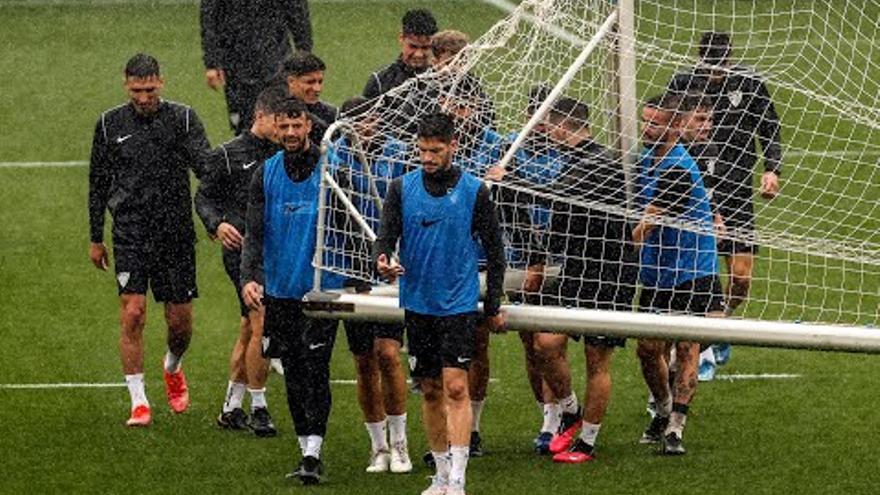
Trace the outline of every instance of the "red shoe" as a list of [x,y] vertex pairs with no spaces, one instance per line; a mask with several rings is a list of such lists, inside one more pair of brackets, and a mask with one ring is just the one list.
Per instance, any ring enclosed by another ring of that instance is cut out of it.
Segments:
[[142,404],[135,407],[131,412],[131,416],[126,422],[126,426],[131,427],[145,427],[151,425],[151,408],[147,405]]
[[173,412],[178,413],[183,413],[189,407],[189,398],[188,389],[185,376],[181,368],[175,373],[169,373],[164,370],[164,380],[166,387],[166,393],[169,404]]
[[555,435],[551,441],[549,449],[550,453],[555,455],[569,450],[580,429],[582,420],[580,408],[576,414],[566,413],[563,414],[561,432]]
[[589,445],[579,438],[578,441],[567,451],[559,453],[553,456],[553,461],[557,463],[576,464],[584,463],[594,460],[593,451],[593,447]]

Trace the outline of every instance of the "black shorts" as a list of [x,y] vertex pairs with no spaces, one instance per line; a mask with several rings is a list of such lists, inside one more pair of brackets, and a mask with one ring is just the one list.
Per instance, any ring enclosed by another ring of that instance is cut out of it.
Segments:
[[297,299],[285,299],[266,296],[264,300],[265,313],[263,343],[263,356],[269,358],[281,358],[286,355],[306,359],[314,358],[319,360],[328,359],[332,353],[339,321],[334,319],[320,319],[307,317],[303,312],[303,303]]
[[468,369],[474,353],[477,313],[464,313],[446,316],[431,316],[405,311],[405,321],[409,350],[410,371],[413,378],[437,378],[441,376],[443,368],[453,368]]
[[241,280],[240,281],[241,252],[222,249],[222,259],[225,270],[233,285],[239,304],[241,317],[248,317],[250,310],[243,300]]
[[359,356],[367,354],[373,350],[373,345],[375,340],[381,338],[394,340],[402,345],[403,341],[404,326],[399,324],[380,323],[364,321],[346,321],[344,325],[349,349],[352,354]]
[[[621,283],[621,284],[569,278],[564,278],[556,289],[558,292],[546,295],[543,303],[558,306],[586,309],[594,309],[612,311],[632,311],[632,303],[635,292],[634,283]],[[597,335],[578,335],[570,337],[577,342],[583,340],[584,344],[600,347],[625,347],[626,338]]]
[[717,275],[700,278],[683,283],[673,288],[653,288],[647,287],[643,288],[640,296],[639,305],[640,310],[646,312],[669,313],[679,313],[700,316],[704,316],[710,313],[723,311],[723,296],[720,279]]
[[733,195],[726,195],[717,189],[714,194],[718,205],[718,212],[722,217],[729,234],[736,239],[723,239],[718,245],[718,251],[720,256],[729,256],[733,254],[746,253],[756,254],[760,247],[756,244],[738,239],[746,239],[752,236],[754,229],[754,223],[753,203],[751,198]]
[[198,296],[196,281],[195,248],[194,243],[183,243],[175,245],[164,245],[153,250],[115,246],[114,251],[115,266],[118,294],[146,294],[148,288],[152,290],[155,301],[159,302],[181,304],[188,303]]

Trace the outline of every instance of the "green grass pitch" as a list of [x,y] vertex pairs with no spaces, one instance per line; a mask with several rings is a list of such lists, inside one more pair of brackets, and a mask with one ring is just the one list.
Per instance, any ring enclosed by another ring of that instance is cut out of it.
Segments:
[[[687,457],[663,458],[636,442],[648,419],[643,408],[646,395],[632,345],[615,356],[613,398],[599,441],[598,460],[585,466],[560,466],[531,454],[531,441],[541,420],[526,383],[520,341],[514,334],[493,337],[491,349],[493,383],[482,423],[488,456],[470,461],[468,491],[476,494],[751,493],[876,493],[880,480],[875,457],[880,440],[877,385],[878,360],[871,356],[737,348],[723,374],[789,373],[800,377],[785,380],[718,381],[700,386],[686,431]],[[219,248],[200,233],[198,275],[201,296],[195,304],[195,336],[185,361],[193,402],[187,414],[173,418],[164,402],[160,366],[165,337],[160,308],[150,303],[145,341],[147,390],[154,407],[154,426],[138,431],[123,427],[129,404],[125,388],[19,389],[0,388],[0,493],[290,493],[306,491],[283,478],[299,458],[280,378],[271,376],[268,399],[281,433],[272,440],[218,430],[213,424],[225,391],[228,357],[237,329],[237,305],[220,263]],[[0,162],[87,160],[94,122],[101,111],[124,100],[120,68],[132,53],[143,50],[158,56],[167,78],[166,97],[192,104],[205,122],[213,145],[229,138],[223,97],[204,86],[196,6],[142,2],[69,5],[10,6],[0,0]],[[114,277],[91,268],[87,255],[87,168],[0,168],[0,384],[121,382]],[[419,4],[433,8],[442,27],[455,27],[478,37],[503,14],[477,1],[333,1],[312,3],[316,52],[328,62],[326,98],[336,104],[361,90],[369,72],[395,58],[398,21],[405,9]],[[325,452],[327,483],[312,490],[324,494],[417,493],[427,485],[428,470],[418,463],[412,475],[365,475],[369,444],[352,385],[337,384]],[[411,454],[417,459],[426,447],[417,397],[409,396]],[[333,360],[333,379],[353,380],[354,369],[344,341],[340,338]],[[578,344],[569,347],[578,395],[583,396],[583,357]]]

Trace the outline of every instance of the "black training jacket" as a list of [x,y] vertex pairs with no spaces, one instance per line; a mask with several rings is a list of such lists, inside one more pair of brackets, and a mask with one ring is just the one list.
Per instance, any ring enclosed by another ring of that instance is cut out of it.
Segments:
[[103,113],[96,124],[92,147],[89,177],[89,205],[90,237],[92,242],[102,242],[106,209],[110,210],[113,220],[113,241],[115,245],[148,245],[153,239],[160,239],[164,242],[193,242],[195,238],[193,223],[189,168],[201,177],[204,157],[209,147],[203,126],[194,110],[183,104],[162,100],[156,113],[150,116],[139,116],[131,104],[120,105]]
[[780,121],[766,86],[759,76],[747,68],[734,66],[721,82],[712,82],[703,68],[676,75],[670,85],[672,91],[702,92],[711,97],[714,103],[712,140],[719,148],[719,158],[716,164],[714,190],[716,194],[747,199],[752,197],[752,177],[758,158],[756,140],[760,142],[764,161],[764,170],[781,174]]
[[209,234],[215,234],[218,226],[225,221],[232,224],[241,234],[245,234],[247,207],[250,183],[252,175],[262,162],[279,151],[280,147],[271,141],[261,139],[247,131],[241,135],[221,145],[209,153],[206,159],[204,176],[200,182],[195,198],[195,209]]
[[223,68],[229,78],[253,82],[266,82],[273,76],[286,56],[291,54],[290,35],[297,49],[311,52],[313,44],[308,4],[307,0],[202,0],[200,11],[203,56],[205,68]]

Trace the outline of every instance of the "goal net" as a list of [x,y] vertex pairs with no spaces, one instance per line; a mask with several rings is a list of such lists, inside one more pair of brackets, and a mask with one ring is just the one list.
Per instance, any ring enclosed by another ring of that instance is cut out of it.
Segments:
[[[628,34],[617,2],[602,0],[525,0],[481,37],[473,41],[445,67],[432,70],[381,96],[355,115],[345,116],[325,136],[328,198],[324,205],[319,268],[382,285],[370,268],[370,255],[386,189],[394,178],[419,166],[414,131],[422,115],[442,110],[456,117],[459,146],[455,160],[460,167],[482,177],[501,164],[505,173],[492,187],[502,220],[509,264],[508,295],[538,306],[597,307],[596,286],[629,287],[627,309],[636,307],[644,283],[645,258],[615,255],[620,225],[631,231],[652,199],[644,187],[654,162],[643,162],[642,107],[651,97],[679,92],[677,119],[667,125],[698,163],[703,187],[711,194],[712,219],[694,213],[694,204],[656,217],[657,227],[680,235],[712,236],[737,254],[732,258],[717,256],[719,271],[725,288],[730,284],[728,259],[753,261],[750,288],[733,316],[753,320],[874,326],[880,318],[880,6],[876,0],[765,1],[638,0],[629,18],[635,30]],[[759,194],[765,170],[778,170],[779,195],[770,200]],[[521,275],[529,266],[540,267],[539,285],[523,288]],[[730,51],[719,57],[724,34],[706,38],[706,32],[728,33]],[[618,257],[613,271],[595,262],[596,256]],[[700,111],[708,112],[712,121],[688,120]],[[718,212],[726,228],[717,231],[714,214]],[[629,278],[630,268],[643,276]],[[697,102],[694,110],[682,101]]]

